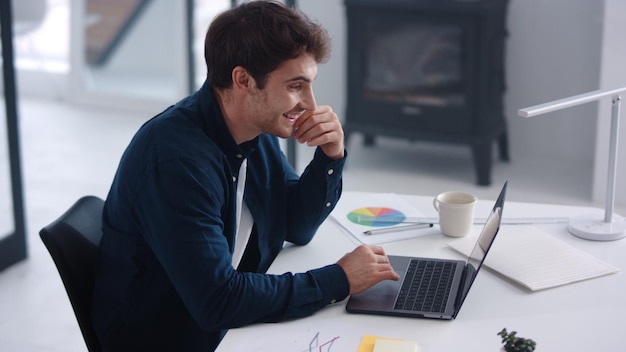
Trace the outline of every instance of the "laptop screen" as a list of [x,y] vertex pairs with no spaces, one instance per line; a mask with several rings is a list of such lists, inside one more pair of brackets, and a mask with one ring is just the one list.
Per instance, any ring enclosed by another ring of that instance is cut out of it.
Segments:
[[505,196],[508,182],[505,182],[500,194],[491,211],[475,245],[467,261],[466,269],[465,281],[463,284],[463,289],[459,292],[461,293],[460,300],[457,300],[457,308],[461,306],[477,274],[480,269],[500,227]]

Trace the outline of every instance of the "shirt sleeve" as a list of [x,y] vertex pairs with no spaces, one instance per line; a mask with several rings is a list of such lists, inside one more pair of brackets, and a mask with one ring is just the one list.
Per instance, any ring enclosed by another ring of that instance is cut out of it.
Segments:
[[349,293],[348,281],[342,269],[336,264],[327,266],[304,273],[275,275],[238,272],[232,268],[229,244],[224,232],[223,216],[225,200],[223,190],[230,180],[218,177],[219,173],[205,165],[197,165],[193,160],[176,159],[159,163],[147,178],[138,194],[134,207],[135,219],[152,251],[183,302],[198,324],[204,329],[220,329],[236,327],[258,322],[275,321],[306,316],[333,302],[344,299]]
[[306,244],[311,241],[315,233],[324,220],[330,215],[340,198],[342,190],[342,175],[347,155],[347,150],[344,154],[344,158],[337,160],[329,159],[318,146],[311,162],[304,171],[300,177],[292,177],[289,181],[289,202],[287,218],[288,222],[288,234],[287,241],[300,245]]

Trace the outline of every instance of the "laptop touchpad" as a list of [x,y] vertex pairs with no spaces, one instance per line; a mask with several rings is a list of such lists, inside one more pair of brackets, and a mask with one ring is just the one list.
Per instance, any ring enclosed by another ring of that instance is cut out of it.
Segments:
[[382,281],[363,292],[352,296],[350,300],[350,305],[357,308],[362,305],[370,308],[374,307],[385,308],[392,307],[395,303],[397,295],[402,283],[402,279],[404,278],[405,272],[401,271],[397,271],[401,278],[399,281],[387,280]]

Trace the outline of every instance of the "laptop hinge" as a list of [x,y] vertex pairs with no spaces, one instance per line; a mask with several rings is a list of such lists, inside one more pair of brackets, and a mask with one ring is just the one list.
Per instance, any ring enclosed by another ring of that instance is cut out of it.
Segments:
[[457,295],[455,301],[455,307],[454,311],[453,318],[455,318],[467,294],[472,283],[472,279],[474,276],[476,271],[472,265],[468,263],[464,267],[460,283],[460,289],[457,291]]

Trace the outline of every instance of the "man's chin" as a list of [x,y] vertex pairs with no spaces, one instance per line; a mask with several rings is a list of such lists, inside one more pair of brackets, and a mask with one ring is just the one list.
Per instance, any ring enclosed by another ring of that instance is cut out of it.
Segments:
[[273,135],[282,139],[288,139],[292,137],[293,137],[293,133],[289,133],[289,134],[281,132],[282,133],[273,133]]
[[287,130],[280,131],[280,132],[277,136],[284,139],[288,139],[292,137],[293,137],[294,133],[295,132],[293,128],[290,128]]

